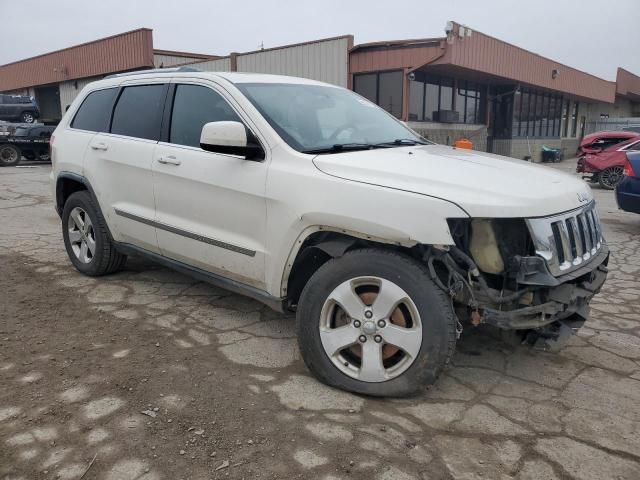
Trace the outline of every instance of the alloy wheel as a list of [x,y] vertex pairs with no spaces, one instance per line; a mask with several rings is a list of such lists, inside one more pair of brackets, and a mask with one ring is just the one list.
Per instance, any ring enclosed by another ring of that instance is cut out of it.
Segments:
[[616,166],[605,169],[600,173],[599,177],[601,183],[608,188],[613,189],[621,180],[623,176],[623,166]]
[[383,382],[399,376],[411,366],[417,357],[422,343],[422,325],[417,307],[405,291],[393,282],[379,277],[357,277],[338,285],[328,297],[322,308],[320,322],[320,337],[325,353],[339,370],[353,378],[366,382]]
[[96,246],[95,234],[91,220],[86,211],[79,207],[75,207],[70,213],[68,221],[68,236],[72,251],[81,262],[87,264],[91,262],[95,254]]

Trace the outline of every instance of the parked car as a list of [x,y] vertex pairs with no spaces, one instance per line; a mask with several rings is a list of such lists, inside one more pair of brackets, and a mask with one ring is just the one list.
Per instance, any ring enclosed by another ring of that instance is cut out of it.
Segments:
[[55,127],[51,126],[37,125],[39,126],[23,125],[12,129],[10,134],[0,136],[0,166],[14,166],[18,164],[23,156],[28,160],[50,161],[50,152],[49,141]]
[[40,111],[37,103],[33,97],[16,95],[0,94],[0,120],[13,121],[19,121],[25,123],[34,123],[40,115]]
[[640,150],[640,135],[636,135],[632,138],[624,142],[610,146],[600,151],[586,154],[578,159],[576,171],[583,174],[583,178],[587,178],[594,183],[599,183],[602,188],[612,190],[622,179],[624,166],[627,152]]
[[627,152],[625,161],[623,178],[616,188],[616,199],[619,208],[626,211],[634,213],[640,213],[640,150],[633,152]]
[[52,189],[68,256],[76,270],[93,277],[121,270],[128,254],[140,254],[214,284],[253,297],[279,311],[296,312],[298,343],[308,369],[325,383],[364,395],[403,396],[435,381],[452,356],[463,326],[483,324],[520,332],[530,341],[550,348],[579,328],[588,317],[589,302],[605,282],[609,255],[590,188],[584,182],[548,168],[498,156],[429,143],[379,107],[350,90],[301,78],[239,73],[211,73],[168,69],[113,76],[86,86],[70,107],[52,137]]
[[638,136],[638,132],[626,131],[603,131],[585,135],[582,139],[578,148],[577,155],[579,157],[591,153],[596,153],[615,145],[631,139]]

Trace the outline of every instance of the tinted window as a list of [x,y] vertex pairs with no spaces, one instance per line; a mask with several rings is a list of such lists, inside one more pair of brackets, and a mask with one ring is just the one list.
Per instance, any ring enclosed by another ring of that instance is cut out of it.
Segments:
[[354,91],[362,96],[375,103],[377,102],[377,74],[362,74],[354,76]]
[[208,122],[223,121],[236,121],[241,122],[241,120],[225,100],[217,93],[210,88],[194,85],[178,85],[176,89],[172,114],[169,139],[170,143],[199,147],[202,127]]
[[89,94],[83,102],[71,123],[71,127],[84,130],[99,132],[104,132],[108,130],[109,119],[114,99],[118,89],[112,88],[93,92]]
[[118,101],[114,111],[111,129],[111,133],[159,141],[162,110],[165,97],[165,85],[149,85],[125,87]]

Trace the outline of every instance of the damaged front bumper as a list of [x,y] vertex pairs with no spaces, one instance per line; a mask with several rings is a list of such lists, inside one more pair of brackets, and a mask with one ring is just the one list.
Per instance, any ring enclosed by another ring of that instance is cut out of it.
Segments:
[[543,287],[545,295],[545,301],[536,305],[511,307],[489,306],[480,306],[480,322],[492,325],[504,329],[520,330],[525,329],[537,329],[557,321],[570,319],[574,322],[582,323],[589,317],[589,302],[600,290],[606,279],[608,272],[607,266],[609,257],[609,251],[605,244],[602,249],[594,258],[581,268],[561,277],[553,277],[536,261],[529,261],[531,257],[523,259],[519,276],[519,282],[532,287]]

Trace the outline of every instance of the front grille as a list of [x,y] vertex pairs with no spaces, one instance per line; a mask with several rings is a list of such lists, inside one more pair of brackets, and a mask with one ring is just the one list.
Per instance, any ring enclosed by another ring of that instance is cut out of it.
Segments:
[[550,217],[527,219],[528,226],[535,245],[536,253],[546,260],[550,271],[555,277],[571,272],[596,255],[602,247],[604,242],[599,219],[595,206],[595,201],[590,204],[572,211]]

